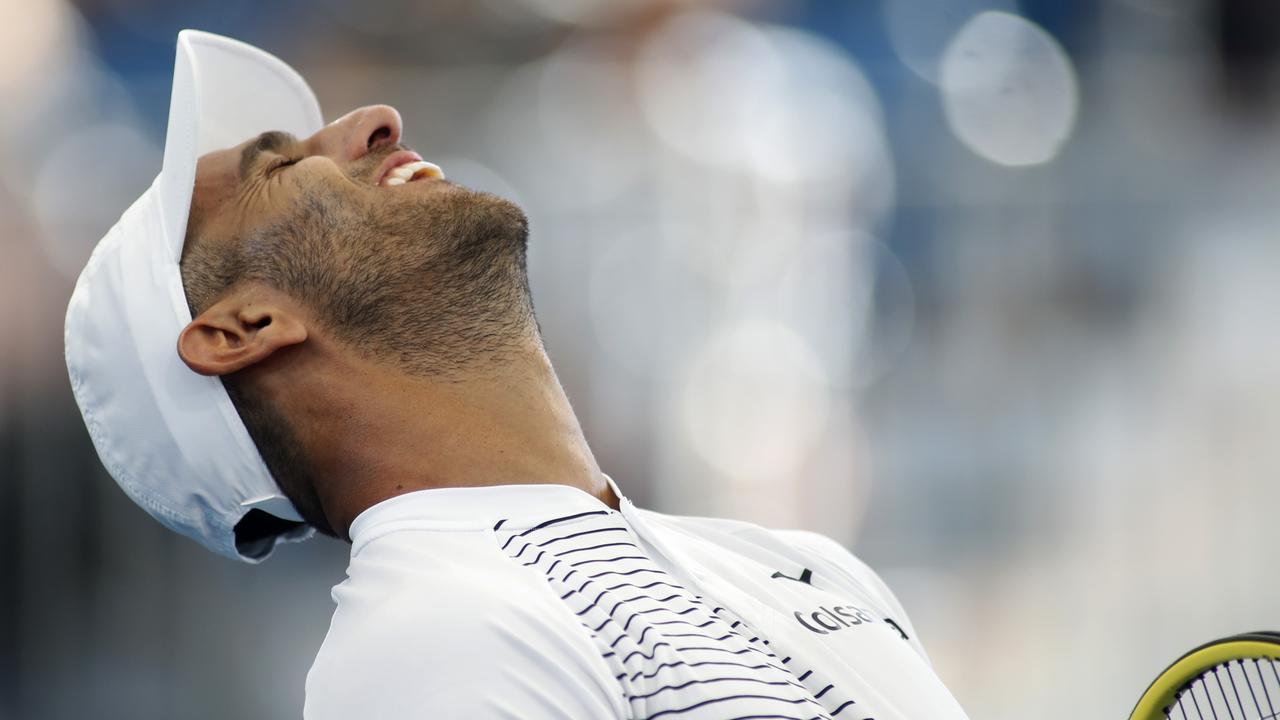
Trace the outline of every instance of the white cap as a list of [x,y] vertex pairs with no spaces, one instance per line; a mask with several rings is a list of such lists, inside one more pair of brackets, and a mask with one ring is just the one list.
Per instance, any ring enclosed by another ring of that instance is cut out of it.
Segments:
[[[318,103],[302,77],[279,59],[249,45],[209,33],[185,30],[179,32],[162,173],[97,245],[78,281],[66,312],[65,355],[74,394],[94,444],[105,467],[130,498],[166,526],[196,540],[215,552],[248,562],[261,562],[279,541],[300,541],[313,534],[273,479],[219,379],[195,374],[176,353],[178,334],[191,320],[179,268],[198,158],[207,152],[233,146],[268,130],[283,130],[305,138],[323,126]],[[237,539],[235,526],[254,509],[296,524],[276,523],[280,531]]]

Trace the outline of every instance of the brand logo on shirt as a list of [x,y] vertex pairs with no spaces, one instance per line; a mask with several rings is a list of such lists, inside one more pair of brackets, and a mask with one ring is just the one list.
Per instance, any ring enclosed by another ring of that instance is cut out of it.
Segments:
[[[822,605],[815,611],[795,611],[793,615],[799,624],[812,632],[825,635],[842,629],[875,622],[875,617],[869,610],[853,605],[840,605],[829,609]],[[798,577],[792,577],[776,570],[771,576],[772,579],[786,579],[812,586],[812,570],[804,567]],[[905,641],[910,638],[899,624],[890,618],[884,618],[884,622],[893,627]]]
[[771,579],[786,579],[811,585],[812,570],[807,568],[803,568],[799,578],[788,576],[780,571],[776,571],[772,574]]
[[860,625],[875,622],[875,617],[867,610],[853,605],[841,605],[830,608],[820,606],[817,610],[809,611],[795,611],[793,614],[798,623],[810,631],[819,634],[825,634]]

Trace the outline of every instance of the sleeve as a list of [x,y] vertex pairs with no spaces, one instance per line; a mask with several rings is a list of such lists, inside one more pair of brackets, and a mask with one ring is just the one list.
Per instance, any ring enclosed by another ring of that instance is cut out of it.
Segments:
[[526,718],[532,720],[625,717],[621,695],[602,658],[571,620],[548,615],[536,598],[507,597],[478,587],[472,593],[454,587],[440,594],[411,593],[392,597],[342,597],[328,635],[306,680],[305,720],[407,720],[411,718]]
[[908,640],[925,661],[932,664],[914,627],[904,608],[887,585],[873,569],[850,552],[847,548],[828,537],[815,532],[799,530],[773,530],[776,536],[807,554],[821,559],[849,581],[862,588],[878,600],[887,618],[891,620],[908,636]]

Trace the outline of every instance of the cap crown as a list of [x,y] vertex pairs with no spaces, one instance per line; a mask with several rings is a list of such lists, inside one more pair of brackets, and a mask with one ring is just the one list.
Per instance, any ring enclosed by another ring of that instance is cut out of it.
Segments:
[[102,463],[128,496],[163,524],[228,557],[255,563],[265,558],[278,542],[306,539],[313,530],[300,523],[272,536],[236,539],[235,525],[255,508],[285,520],[300,521],[300,517],[275,483],[219,379],[195,374],[180,359],[175,348],[179,334],[191,320],[179,268],[198,158],[205,153],[237,144],[268,130],[283,130],[305,138],[323,126],[318,103],[303,78],[278,58],[237,40],[188,29],[179,33],[163,164],[160,175],[97,245],[76,285],[67,310],[64,339],[67,365],[74,394]]

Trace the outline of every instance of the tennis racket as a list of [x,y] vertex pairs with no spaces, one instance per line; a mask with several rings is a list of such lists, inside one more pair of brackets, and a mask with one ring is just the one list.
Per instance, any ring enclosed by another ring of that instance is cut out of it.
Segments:
[[1196,648],[1185,654],[1158,676],[1145,692],[1132,713],[1130,720],[1280,720],[1280,633],[1261,631],[1219,639]]

